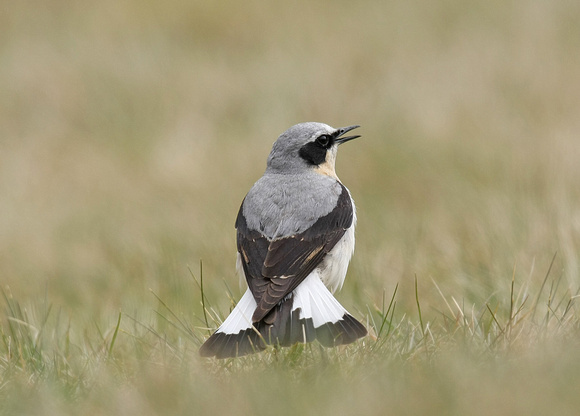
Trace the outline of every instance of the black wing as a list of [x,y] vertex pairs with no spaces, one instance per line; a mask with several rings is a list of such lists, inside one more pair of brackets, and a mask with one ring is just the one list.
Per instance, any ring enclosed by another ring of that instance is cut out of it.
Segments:
[[350,195],[342,184],[342,191],[335,208],[327,215],[318,219],[310,228],[301,233],[276,240],[270,241],[258,231],[248,229],[246,222],[241,208],[236,222],[238,249],[248,285],[258,305],[253,317],[253,322],[259,322],[286,296],[294,290],[319,264],[325,256],[336,244],[352,224],[353,218],[353,210]]

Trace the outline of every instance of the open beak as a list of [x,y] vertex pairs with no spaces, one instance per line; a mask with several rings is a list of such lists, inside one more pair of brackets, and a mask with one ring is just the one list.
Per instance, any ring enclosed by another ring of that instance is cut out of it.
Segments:
[[337,129],[336,134],[335,142],[339,145],[351,140],[361,137],[360,135],[356,135],[343,137],[342,136],[348,132],[361,126],[357,125],[352,125],[354,126],[350,126]]

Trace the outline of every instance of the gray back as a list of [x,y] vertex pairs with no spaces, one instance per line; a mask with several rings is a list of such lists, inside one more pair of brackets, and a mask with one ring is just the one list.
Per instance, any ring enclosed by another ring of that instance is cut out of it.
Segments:
[[266,172],[254,185],[246,196],[242,209],[247,222],[248,228],[259,231],[271,240],[296,234],[304,231],[314,224],[318,218],[331,212],[335,206],[342,191],[340,183],[333,178],[310,170],[299,174],[274,174]]

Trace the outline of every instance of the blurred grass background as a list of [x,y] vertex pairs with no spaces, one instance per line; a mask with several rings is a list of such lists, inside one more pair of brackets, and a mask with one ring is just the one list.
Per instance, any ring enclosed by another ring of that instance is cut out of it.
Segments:
[[[0,282],[5,295],[2,330],[0,395],[6,414],[74,414],[86,409],[92,414],[268,413],[383,414],[387,410],[409,414],[541,414],[578,408],[579,316],[574,304],[580,285],[580,116],[580,4],[573,1],[272,2],[130,1],[72,2],[10,1],[1,6],[0,21]],[[235,214],[246,192],[262,173],[272,142],[288,127],[301,121],[319,121],[335,126],[360,124],[363,138],[340,149],[337,171],[358,204],[357,249],[340,300],[357,316],[372,324],[397,288],[391,339],[376,352],[371,339],[351,348],[323,353],[313,347],[215,364],[196,357],[198,345],[206,334],[198,284],[202,259],[205,292],[213,312],[223,319],[239,292],[235,268]],[[525,330],[502,344],[489,335],[506,336],[513,317],[513,297],[520,302]],[[458,338],[448,308],[467,320],[454,322],[463,330],[485,329],[476,343]],[[537,296],[548,315],[559,317],[555,328],[539,325],[534,302]],[[422,315],[419,323],[414,282],[416,277]]]

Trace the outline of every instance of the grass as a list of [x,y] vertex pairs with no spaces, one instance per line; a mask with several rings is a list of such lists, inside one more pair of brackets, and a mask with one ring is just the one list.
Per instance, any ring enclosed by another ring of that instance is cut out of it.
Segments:
[[[15,2],[0,16],[0,151],[0,414],[314,414],[573,414],[578,407],[580,258],[579,121],[578,6],[573,2],[333,2],[274,4],[246,2],[240,5],[172,0],[160,6],[149,2]],[[327,350],[316,344],[274,350],[234,360],[215,361],[198,358],[198,346],[229,312],[241,294],[235,274],[234,216],[245,193],[262,172],[272,141],[290,125],[310,119],[337,126],[359,124],[364,137],[341,149],[336,170],[358,203],[357,247],[339,300],[369,327],[370,336],[350,346]]]
[[575,304],[578,295],[558,288],[558,279],[552,278],[548,272],[544,281],[547,290],[529,294],[529,286],[512,280],[511,289],[501,301],[467,305],[458,299],[442,296],[436,318],[424,323],[421,312],[421,297],[417,280],[417,309],[408,313],[397,313],[396,293],[378,305],[369,306],[368,323],[372,335],[351,346],[327,350],[315,344],[301,345],[286,349],[271,348],[264,353],[241,358],[218,361],[199,359],[195,353],[205,332],[185,320],[158,298],[161,307],[156,312],[161,321],[148,323],[120,312],[116,322],[104,329],[97,323],[76,340],[69,324],[49,304],[32,314],[5,292],[6,325],[2,327],[1,362],[4,379],[2,390],[5,414],[30,414],[50,412],[133,413],[139,412],[180,414],[193,409],[200,412],[227,411],[267,414],[274,410],[283,414],[299,412],[324,414],[361,412],[372,413],[388,409],[399,411],[485,414],[489,412],[522,411],[540,414],[555,407],[564,412],[572,411],[578,404],[575,397],[579,322]]

